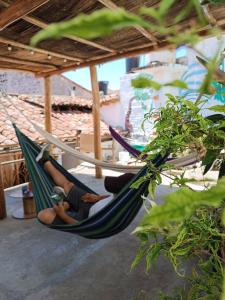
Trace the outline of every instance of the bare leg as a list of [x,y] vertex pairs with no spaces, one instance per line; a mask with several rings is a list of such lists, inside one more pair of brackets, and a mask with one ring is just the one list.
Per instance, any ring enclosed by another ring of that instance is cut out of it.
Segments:
[[44,165],[44,169],[47,171],[54,181],[56,185],[60,186],[61,187],[65,190],[66,194],[67,193],[71,190],[70,189],[75,185],[67,179],[60,171],[58,171],[50,161],[47,161]]
[[[60,171],[58,171],[50,161],[46,161],[44,165],[44,168],[49,174],[52,178],[56,185],[57,185],[63,188],[67,194],[74,185],[74,184],[67,179]],[[81,199],[85,202],[93,202],[93,203],[103,199],[107,197],[109,195],[97,195],[89,193],[84,194]]]

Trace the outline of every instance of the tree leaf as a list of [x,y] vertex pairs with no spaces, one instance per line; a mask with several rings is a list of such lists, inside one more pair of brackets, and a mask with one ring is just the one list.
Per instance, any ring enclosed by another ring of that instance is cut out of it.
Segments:
[[160,253],[163,248],[161,244],[160,243],[156,243],[152,245],[151,245],[147,252],[146,257],[146,268],[147,272],[149,271],[153,263],[157,258],[160,254]]
[[183,188],[175,192],[170,194],[165,197],[165,203],[152,208],[149,213],[143,219],[140,227],[157,226],[165,226],[174,221],[181,222],[190,217],[191,217],[194,212],[197,208],[202,206],[219,207],[222,202],[224,198],[225,192],[225,179],[221,179],[217,185],[206,191],[196,192],[198,191],[193,191],[187,188]]
[[130,187],[136,189],[138,189],[141,184],[146,181],[146,178],[143,176],[139,178],[134,182],[132,184]]
[[161,14],[156,9],[149,7],[150,8],[144,7],[143,6],[140,10],[140,14],[147,15],[148,15],[159,21],[161,21]]
[[50,25],[45,29],[37,33],[31,40],[31,45],[35,46],[41,41],[52,38],[55,39],[60,38],[66,35],[72,35],[83,38],[90,39],[96,38],[109,35],[115,30],[131,26],[139,25],[146,28],[150,26],[142,19],[140,17],[128,12],[123,9],[114,10],[106,9],[102,9],[97,11],[96,11],[89,15],[82,14],[68,21],[58,23],[54,23]]
[[219,137],[220,138],[225,140],[225,132],[222,130],[217,130],[216,132],[215,130],[215,135]]
[[188,89],[188,87],[186,83],[184,81],[180,80],[176,80],[172,81],[168,83],[164,84],[164,86],[171,86],[184,89]]
[[162,17],[167,13],[168,13],[170,7],[172,6],[175,1],[176,0],[164,0],[162,1],[161,1],[159,9],[159,12]]
[[197,110],[199,110],[198,106],[196,106],[196,104],[189,100],[184,100],[183,103],[185,105],[190,109],[194,111]]
[[208,109],[216,112],[220,112],[225,113],[225,105],[216,105],[214,106],[208,108]]
[[135,268],[137,265],[145,255],[146,252],[145,243],[142,243],[138,250],[138,251],[135,258],[132,263],[131,265],[131,269]]
[[151,198],[154,199],[156,187],[157,185],[156,180],[153,180],[153,179],[149,182],[148,189],[149,193]]
[[144,76],[139,76],[136,78],[131,80],[131,83],[132,87],[137,88],[154,88],[156,90],[160,90],[161,86],[162,85],[158,83],[152,80],[151,80]]

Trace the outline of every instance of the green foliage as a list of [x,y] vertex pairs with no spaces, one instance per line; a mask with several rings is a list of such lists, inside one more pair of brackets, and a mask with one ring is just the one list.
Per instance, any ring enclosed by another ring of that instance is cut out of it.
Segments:
[[131,80],[131,83],[132,87],[137,88],[143,89],[144,88],[152,88],[156,90],[160,90],[163,86],[170,86],[184,89],[188,89],[188,87],[186,83],[180,80],[175,80],[164,84],[160,84],[150,79],[143,75],[140,75],[136,78]]
[[225,106],[223,105],[216,105],[211,107],[208,109],[216,112],[218,112],[225,113]]
[[137,88],[154,88],[156,90],[160,90],[161,86],[162,85],[158,83],[146,77],[146,76],[141,75],[136,78],[131,80],[132,87]]
[[223,129],[225,125],[222,115],[216,115],[206,118],[201,115],[200,110],[206,102],[201,100],[194,102],[189,101],[182,97],[178,97],[168,94],[168,100],[165,106],[156,110],[154,109],[145,115],[143,123],[148,122],[154,122],[153,126],[156,133],[157,138],[149,142],[142,154],[143,155],[151,152],[151,155],[147,158],[150,159],[155,155],[162,152],[162,153],[169,152],[174,155],[187,149],[192,149],[198,151],[202,156],[201,152],[208,151],[205,159],[203,160],[206,165],[213,162],[208,158],[210,152],[213,156],[213,161],[224,146],[224,142],[225,138]]
[[192,216],[196,209],[197,208],[202,206],[219,207],[222,203],[225,192],[225,179],[219,181],[217,185],[208,190],[200,192],[193,191],[188,188],[182,188],[175,192],[171,193],[165,197],[165,204],[157,206],[151,208],[150,213],[145,215],[139,227],[135,230],[136,232],[140,231],[144,232],[146,226],[148,231],[149,226],[165,226],[175,221],[178,222],[182,222],[186,219]]
[[33,37],[31,41],[31,45],[34,46],[41,41],[51,38],[60,38],[66,35],[72,35],[84,38],[91,39],[103,36],[109,35],[115,30],[131,26],[138,25],[144,27],[149,27],[148,23],[139,17],[122,9],[118,9],[116,12],[112,10],[107,9],[103,9],[92,13],[93,14],[88,15],[84,15],[82,14],[68,21],[57,23],[51,24],[45,29],[40,31]]
[[[133,231],[141,239],[141,246],[133,265],[134,266],[145,257],[147,271],[161,253],[170,260],[178,274],[184,276],[184,271],[181,267],[182,262],[194,256],[198,258],[198,266],[194,268],[192,276],[186,277],[190,285],[187,298],[185,293],[178,293],[177,296],[172,297],[161,294],[161,299],[187,299],[192,300],[201,299],[220,299],[223,274],[223,257],[221,257],[223,246],[224,236],[222,222],[225,224],[224,198],[225,192],[225,179],[220,179],[216,186],[201,192],[197,192],[185,187],[165,197],[164,205],[154,205],[149,209],[138,227]],[[168,100],[165,106],[157,110],[153,110],[146,114],[144,122],[153,121],[156,138],[147,145],[142,155],[148,154],[147,161],[159,153],[165,153],[169,152],[175,155],[181,152],[187,151],[188,148],[198,152],[200,156],[204,156],[203,163],[206,173],[218,157],[220,152],[224,147],[225,138],[224,134],[225,128],[224,116],[220,114],[211,115],[207,119],[200,114],[206,102],[200,98],[193,102],[189,101],[182,97],[178,97],[168,94]],[[149,186],[149,192],[152,198],[156,187],[160,181],[155,180],[160,176],[161,169],[167,169],[168,165],[156,169],[150,162],[146,177],[138,179],[140,182],[151,179]],[[174,184],[185,186],[187,181],[183,174],[174,179]],[[220,168],[220,177],[225,174],[225,164],[223,159]],[[223,107],[217,106],[210,109],[217,112],[223,112]]]
[[[187,188],[183,188],[178,191],[167,196],[163,205],[157,206],[153,205],[143,219],[140,225],[135,231],[141,242],[140,249],[131,267],[135,266],[145,257],[147,272],[160,254],[164,254],[172,263],[177,273],[183,276],[184,272],[181,267],[183,261],[194,256],[198,258],[198,266],[193,269],[193,274],[189,278],[190,288],[187,295],[183,294],[183,290],[173,297],[161,294],[161,298],[165,300],[187,300],[219,299],[222,289],[224,254],[224,239],[225,213],[223,200],[225,193],[225,180],[221,179],[215,187],[202,192],[195,192]],[[164,107],[157,110],[152,110],[146,114],[143,123],[154,120],[154,127],[157,137],[147,145],[142,155],[147,155],[146,161],[148,165],[147,175],[132,184],[132,188],[138,188],[145,180],[149,181],[148,191],[153,200],[157,184],[161,184],[161,171],[169,168],[166,163],[158,169],[150,163],[153,156],[160,153],[164,155],[169,152],[174,156],[187,150],[196,151],[200,157],[205,154],[203,161],[205,168],[205,173],[209,170],[223,148],[225,139],[225,119],[223,115],[218,114],[205,118],[199,113],[206,102],[200,99],[203,94],[212,94],[216,91],[211,86],[219,61],[220,55],[220,48],[214,58],[209,61],[200,58],[207,69],[207,73],[199,90],[200,95],[194,104],[182,97],[176,97],[168,94],[168,101]],[[122,9],[114,10],[103,9],[88,15],[81,15],[69,21],[51,25],[34,36],[30,44],[34,46],[41,41],[51,38],[60,38],[68,35],[72,35],[87,39],[93,39],[111,34],[113,31],[131,26],[141,26],[166,37],[168,41],[176,46],[182,44],[188,44],[193,47],[200,40],[199,27],[208,24],[199,0],[193,0],[185,1],[182,8],[168,25],[168,17],[173,6],[179,3],[174,0],[161,0],[158,7],[141,8],[137,15],[126,12]],[[162,85],[146,77],[140,76],[132,81],[132,85],[136,88],[153,88],[158,90],[164,86],[171,86],[186,89],[187,85],[183,81],[176,80]],[[178,23],[188,18],[189,14],[197,16],[197,22],[186,31],[181,31]],[[175,178],[174,183],[182,186],[187,183],[183,175]],[[202,4],[217,4],[224,3],[224,0],[203,0]],[[225,161],[221,159],[221,164],[219,172],[220,177],[225,176]],[[221,31],[217,28],[209,28],[208,34],[219,36]],[[225,112],[224,106],[215,106],[210,109],[221,114]]]
[[[222,289],[222,281],[224,273],[223,266],[223,259],[221,256],[221,252],[224,246],[224,239],[225,235],[220,224],[220,210],[209,207],[209,209],[203,206],[195,211],[191,216],[186,218],[183,222],[174,223],[169,226],[165,227],[155,225],[149,226],[148,231],[138,231],[138,235],[141,241],[141,250],[133,266],[144,258],[146,259],[146,268],[148,271],[150,266],[154,263],[160,254],[164,255],[169,259],[177,273],[181,276],[186,276],[182,266],[184,261],[194,257],[198,260],[193,268],[192,275],[185,278],[189,281],[189,289],[185,291],[181,291],[177,296],[171,297],[165,295],[161,295],[161,299],[187,299],[191,300],[204,299],[219,299]],[[148,256],[151,261],[147,261]]]

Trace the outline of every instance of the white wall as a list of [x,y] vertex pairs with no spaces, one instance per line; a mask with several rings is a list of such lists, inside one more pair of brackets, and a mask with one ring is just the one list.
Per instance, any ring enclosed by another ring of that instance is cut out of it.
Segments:
[[[187,99],[195,101],[198,96],[198,90],[202,83],[207,72],[206,68],[197,60],[196,55],[202,56],[193,49],[188,48],[187,51],[188,64],[188,68],[186,72],[182,75],[182,80],[186,82],[190,90],[181,90],[179,95],[185,96]],[[201,42],[196,45],[196,49],[202,54],[205,59],[209,59],[213,57],[217,53],[219,49],[223,51],[225,44],[225,35],[219,40],[214,37],[202,40]],[[204,110],[202,110],[203,115],[213,114],[213,112],[206,109],[209,106],[225,104],[225,96],[223,96],[225,90],[223,85],[219,85],[219,89],[217,85],[217,93],[214,95],[204,95],[203,97],[207,102],[204,107]]]
[[101,119],[107,124],[112,126],[113,127],[124,127],[124,119],[121,107],[121,105],[120,101],[109,104],[101,106],[100,111],[101,115]]
[[147,59],[147,63],[149,63],[153,61],[160,61],[160,62],[172,64],[175,63],[176,55],[175,51],[173,50],[160,50],[162,51],[158,51],[152,52],[147,55],[146,54]]
[[171,93],[175,95],[179,95],[179,91],[177,88],[169,87],[163,87],[159,92],[152,88],[144,89],[134,89],[131,85],[131,80],[139,76],[144,74],[153,80],[159,83],[164,84],[172,81],[176,79],[180,79],[183,73],[187,70],[187,66],[173,64],[171,65],[154,67],[150,68],[146,68],[137,72],[139,73],[128,74],[124,75],[121,79],[120,92],[120,97],[121,105],[123,113],[125,126],[130,132],[133,137],[137,136],[147,136],[152,133],[152,124],[145,122],[145,129],[146,133],[144,133],[141,127],[144,116],[152,108],[158,108],[163,106],[167,100],[166,93]]

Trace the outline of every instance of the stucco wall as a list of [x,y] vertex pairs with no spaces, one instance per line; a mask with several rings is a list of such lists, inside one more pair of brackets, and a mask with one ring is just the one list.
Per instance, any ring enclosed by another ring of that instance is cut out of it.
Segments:
[[124,128],[124,116],[123,111],[122,111],[120,101],[113,103],[101,106],[100,113],[101,111],[101,119],[107,124],[112,126],[113,127],[120,127]]

